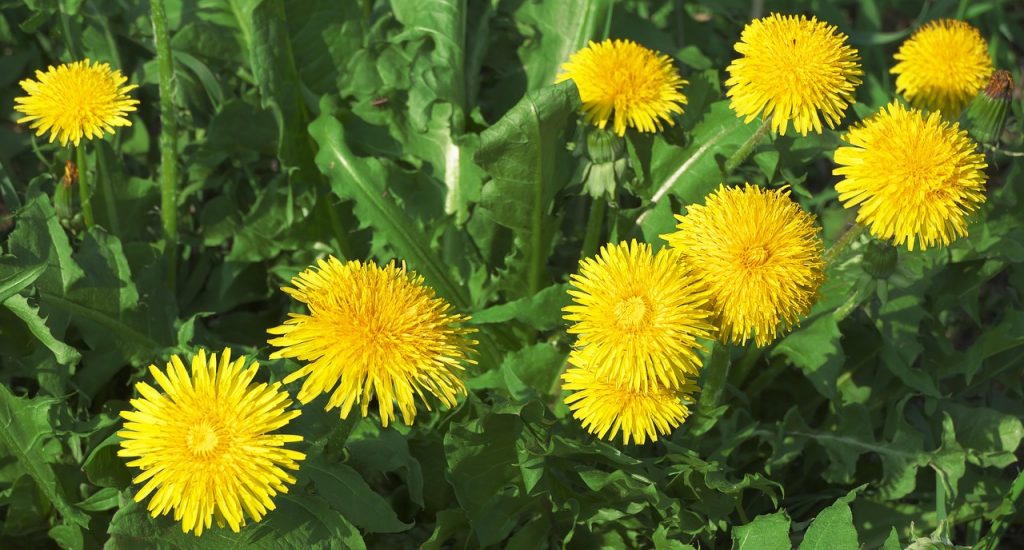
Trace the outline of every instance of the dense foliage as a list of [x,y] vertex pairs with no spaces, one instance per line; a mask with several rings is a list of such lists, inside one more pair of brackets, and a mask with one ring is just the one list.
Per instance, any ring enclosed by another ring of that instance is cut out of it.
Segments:
[[[640,446],[603,441],[585,432],[564,403],[559,377],[573,342],[562,319],[570,276],[597,244],[635,238],[661,248],[677,214],[724,183],[784,187],[819,220],[826,247],[843,235],[855,215],[837,202],[833,156],[842,132],[897,97],[890,69],[897,46],[925,21],[955,16],[981,29],[995,65],[1021,83],[1024,12],[1018,2],[762,1],[572,0],[166,0],[175,95],[162,97],[150,4],[134,0],[0,0],[0,436],[0,547],[188,547],[518,548],[575,547],[900,548],[911,544],[1022,545],[1024,403],[1024,244],[1024,163],[1011,154],[1022,149],[1022,107],[1018,90],[1001,143],[987,150],[987,202],[971,220],[968,237],[924,251],[896,248],[862,233],[830,263],[820,300],[798,328],[766,347],[731,345],[715,369],[705,368],[694,414],[670,436]],[[343,421],[319,396],[288,426],[306,455],[289,493],[276,496],[277,509],[236,533],[215,527],[196,538],[167,515],[151,520],[119,448],[120,417],[151,364],[163,365],[170,355],[227,347],[260,361],[259,380],[281,380],[298,367],[294,359],[270,359],[267,330],[303,308],[278,289],[328,253],[344,259],[403,260],[478,330],[476,362],[465,374],[469,395],[451,409],[420,410],[412,426],[353,415]],[[762,123],[739,120],[724,95],[725,70],[744,24],[774,10],[812,15],[838,26],[860,53],[864,74],[853,105],[836,131],[769,137],[737,168],[724,164]],[[660,134],[626,133],[625,148],[604,159],[587,153],[587,129],[573,82],[554,83],[562,63],[590,39],[625,37],[670,55],[685,79],[686,111]],[[74,153],[15,123],[19,81],[48,66],[86,58],[108,62],[139,86],[131,125],[84,148],[95,191],[95,226],[86,229],[81,214],[55,201]],[[177,243],[169,242],[161,212],[161,158],[176,161]],[[177,124],[161,124],[161,99]]]

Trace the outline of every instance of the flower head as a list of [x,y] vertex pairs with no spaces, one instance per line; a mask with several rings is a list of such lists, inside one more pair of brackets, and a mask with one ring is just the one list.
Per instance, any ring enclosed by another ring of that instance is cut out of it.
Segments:
[[897,75],[896,82],[897,91],[916,107],[940,111],[947,117],[957,118],[960,112],[985,84],[993,69],[986,42],[977,29],[963,21],[945,19],[926,23],[903,43],[894,57],[897,62],[890,72]]
[[29,122],[38,136],[50,131],[49,143],[58,138],[63,147],[70,141],[77,147],[81,139],[101,138],[105,132],[113,134],[115,127],[132,125],[125,115],[136,110],[137,100],[131,99],[127,94],[138,86],[124,84],[128,79],[105,63],[92,63],[88,59],[56,67],[50,66],[46,72],[36,71],[36,80],[26,79],[19,83],[28,95],[16,98],[15,110],[25,114],[16,122],[23,123]]
[[764,346],[799,322],[801,316],[806,315],[817,298],[819,288],[824,278],[823,246],[813,217],[790,199],[788,190],[766,190],[749,184],[742,188],[722,186],[706,198],[706,205],[690,205],[685,216],[677,215],[677,232],[662,236],[682,255],[708,287],[722,342],[745,343],[752,333],[757,346]]
[[813,18],[774,14],[755,20],[746,25],[734,49],[741,55],[726,68],[730,76],[726,83],[733,110],[748,123],[760,114],[764,118],[771,117],[772,131],[784,135],[791,120],[795,131],[805,136],[811,129],[818,133],[822,131],[821,117],[831,129],[840,121],[846,108],[854,102],[854,90],[861,82],[861,71],[858,52],[846,43],[846,35],[837,32],[836,27]]
[[568,290],[574,303],[564,308],[565,319],[574,323],[567,331],[578,335],[578,352],[592,367],[600,378],[636,389],[643,389],[653,384],[676,388],[684,382],[686,376],[698,373],[700,366],[698,339],[709,338],[713,329],[708,321],[707,291],[681,263],[677,254],[667,249],[653,255],[650,245],[633,242],[604,246],[598,257],[581,260],[579,273],[571,276],[571,283],[576,288]]
[[371,400],[376,396],[381,422],[386,427],[395,416],[396,403],[405,423],[411,425],[415,417],[417,396],[430,409],[425,393],[431,393],[447,407],[455,406],[457,396],[467,392],[459,375],[471,346],[476,343],[465,336],[474,330],[457,327],[469,317],[450,314],[451,306],[423,284],[423,278],[391,263],[382,268],[375,264],[352,261],[343,263],[331,256],[292,279],[293,288],[282,288],[292,297],[308,305],[310,314],[291,314],[285,323],[267,331],[279,337],[270,339],[269,343],[280,348],[270,358],[294,358],[308,363],[284,379],[286,383],[306,376],[297,398],[305,404],[322,393],[333,392],[327,405],[328,410],[340,407],[341,418],[346,418],[355,404],[359,402],[362,416],[367,416]]
[[230,348],[218,356],[201,350],[193,358],[188,372],[179,356],[173,356],[163,372],[153,365],[148,368],[163,393],[143,381],[135,387],[141,397],[130,400],[133,410],[120,412],[126,421],[118,436],[123,438],[118,456],[135,458],[127,465],[143,470],[132,482],[144,485],[135,496],[136,503],[153,494],[147,507],[153,517],[174,510],[174,519],[180,522],[184,532],[193,531],[197,536],[210,527],[214,518],[221,527],[226,523],[236,533],[245,523],[245,514],[257,522],[275,506],[272,499],[278,492],[285,493],[296,479],[284,470],[298,470],[298,462],[306,458],[303,453],[284,448],[285,444],[303,440],[300,436],[271,433],[285,426],[301,412],[288,409],[292,402],[279,384],[253,383],[258,367],[255,362],[245,367],[245,356],[232,361]]
[[592,41],[585,47],[571,56],[570,60],[562,65],[563,72],[556,81],[573,80],[579,91],[586,119],[601,129],[605,128],[614,111],[613,127],[616,135],[623,136],[628,125],[642,132],[661,131],[664,122],[673,126],[672,113],[681,114],[687,99],[679,90],[686,82],[679,74],[669,57],[628,40],[608,40],[597,43]]
[[568,359],[573,366],[562,375],[563,389],[572,392],[564,399],[576,419],[580,420],[587,431],[603,439],[613,440],[621,429],[624,444],[629,444],[631,439],[636,444],[643,444],[649,439],[655,442],[660,435],[666,435],[683,422],[689,414],[688,403],[693,403],[693,396],[700,390],[689,376],[674,389],[654,384],[644,389],[631,389],[599,376],[578,351],[574,351]]
[[844,177],[835,187],[845,208],[859,206],[857,221],[867,225],[873,235],[883,239],[893,239],[896,245],[906,244],[913,251],[916,241],[921,250],[939,243],[945,245],[967,233],[967,215],[976,210],[985,200],[984,189],[986,178],[984,156],[976,150],[977,146],[957,124],[945,122],[937,111],[926,116],[916,109],[908,109],[894,101],[860,126],[852,128],[842,139],[850,145],[836,148],[833,174]]

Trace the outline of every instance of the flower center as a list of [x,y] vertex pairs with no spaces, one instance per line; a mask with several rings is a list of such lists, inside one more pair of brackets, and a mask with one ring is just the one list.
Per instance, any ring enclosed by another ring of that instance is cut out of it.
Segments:
[[764,245],[754,245],[743,250],[740,255],[740,262],[743,267],[747,269],[754,269],[762,266],[767,263],[770,257],[770,253]]
[[645,300],[637,295],[623,300],[616,304],[614,312],[615,320],[618,327],[625,330],[634,330],[640,327],[647,318],[649,310]]
[[190,427],[187,437],[186,443],[188,448],[194,456],[208,456],[218,447],[220,440],[217,429],[208,420],[202,420]]

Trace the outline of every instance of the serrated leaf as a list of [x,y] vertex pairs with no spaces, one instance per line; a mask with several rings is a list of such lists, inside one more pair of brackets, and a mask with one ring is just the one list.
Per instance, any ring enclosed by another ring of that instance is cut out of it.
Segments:
[[854,490],[842,497],[818,514],[809,526],[799,547],[800,550],[859,550],[860,546],[857,532],[853,524],[853,517],[849,505],[853,500],[858,490]]
[[43,451],[42,442],[53,435],[53,428],[49,423],[48,412],[55,402],[51,399],[41,398],[30,399],[20,398],[12,394],[5,385],[0,385],[0,440],[7,451],[33,479],[65,521],[86,528],[89,523],[89,516],[70,501],[60,481],[50,464],[54,460]]
[[787,550],[792,548],[789,535],[791,521],[785,511],[780,511],[773,514],[757,516],[751,523],[737,527],[733,530],[732,535],[734,546],[737,550]]
[[572,158],[565,148],[566,137],[576,111],[581,104],[575,85],[570,80],[528,94],[500,120],[481,134],[481,145],[474,159],[492,178],[483,188],[480,207],[496,223],[514,231],[518,258],[510,268],[508,279],[515,278],[522,293],[528,296],[537,293],[550,282],[547,267],[557,227],[557,214],[552,211],[555,194],[568,183]]
[[372,490],[360,474],[346,464],[330,464],[315,456],[305,461],[302,465],[302,470],[313,482],[318,494],[355,525],[372,533],[391,533],[404,531],[410,528],[412,524],[407,524],[399,520],[394,511],[384,498]]

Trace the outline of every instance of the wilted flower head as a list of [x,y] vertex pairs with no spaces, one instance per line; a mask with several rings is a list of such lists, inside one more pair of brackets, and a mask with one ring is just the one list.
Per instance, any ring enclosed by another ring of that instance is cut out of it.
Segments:
[[822,131],[821,117],[831,129],[840,121],[846,108],[854,102],[854,89],[862,82],[858,52],[846,43],[846,35],[837,32],[836,27],[811,17],[774,14],[752,21],[745,27],[734,49],[741,54],[727,69],[730,77],[726,82],[731,108],[748,123],[760,114],[764,118],[771,117],[772,131],[785,135],[790,121],[798,134],[805,135],[812,130],[818,133]]
[[687,101],[679,89],[687,83],[679,74],[669,57],[646,48],[629,40],[606,40],[599,43],[591,41],[587,46],[572,55],[569,61],[562,65],[563,72],[556,81],[573,80],[579,92],[587,120],[603,130],[614,113],[613,129],[618,136],[624,135],[628,125],[642,132],[660,131],[665,123],[672,125],[672,113],[681,114]]
[[687,376],[699,372],[698,340],[710,337],[713,330],[709,322],[707,289],[680,263],[679,255],[669,249],[653,254],[650,245],[633,241],[604,246],[597,257],[581,260],[579,273],[571,276],[573,303],[563,309],[566,320],[574,322],[567,332],[578,335],[578,355],[585,360],[601,379],[638,390],[654,384],[674,388],[685,382]]
[[120,413],[126,421],[118,436],[123,439],[118,456],[134,458],[128,465],[143,470],[132,482],[143,485],[134,498],[138,503],[152,494],[147,508],[153,517],[173,511],[184,532],[192,531],[198,536],[216,520],[219,526],[226,524],[236,533],[245,523],[245,514],[257,522],[269,511],[276,508],[272,499],[278,492],[285,493],[296,479],[284,470],[298,470],[298,462],[306,458],[303,453],[284,448],[285,444],[303,440],[300,436],[271,433],[286,426],[300,411],[288,410],[292,402],[280,384],[252,383],[259,366],[254,362],[245,368],[245,357],[231,361],[231,349],[225,349],[219,357],[201,350],[192,358],[190,372],[177,355],[173,356],[163,372],[152,365],[149,370],[162,392],[141,381],[135,386],[141,397],[131,400],[132,410]]
[[945,245],[967,233],[967,216],[985,202],[984,187],[986,181],[984,156],[976,150],[977,146],[956,123],[948,123],[936,112],[926,115],[915,109],[908,109],[894,101],[863,124],[852,128],[842,139],[850,145],[836,148],[833,174],[844,177],[835,187],[845,208],[859,207],[856,221],[866,225],[872,234],[883,239],[892,239],[896,245],[906,244],[911,251],[916,245],[922,249],[939,244]]
[[395,416],[396,404],[405,423],[411,425],[416,414],[417,397],[430,409],[425,393],[433,394],[445,407],[454,406],[458,395],[467,393],[459,374],[474,342],[465,336],[474,330],[458,327],[469,317],[449,313],[451,306],[423,284],[423,278],[391,263],[384,267],[358,261],[342,262],[331,256],[291,280],[293,287],[282,290],[309,306],[310,314],[291,314],[285,323],[267,331],[277,336],[268,343],[279,348],[270,358],[294,358],[307,364],[285,378],[285,383],[305,377],[298,399],[305,404],[322,393],[333,392],[327,405],[328,410],[340,407],[341,417],[346,418],[355,404],[359,403],[362,416],[367,416],[371,401],[375,396],[382,424],[386,427]]
[[46,72],[36,71],[36,80],[26,79],[19,83],[28,95],[16,98],[15,110],[25,114],[17,123],[29,123],[38,136],[50,131],[49,141],[59,140],[62,146],[71,143],[78,146],[83,137],[87,139],[101,138],[105,132],[113,134],[115,127],[132,125],[125,114],[135,111],[138,101],[130,98],[127,94],[138,86],[124,84],[128,80],[117,70],[113,70],[107,63],[92,63],[88,59],[56,67],[50,66]]
[[757,346],[765,346],[798,323],[816,301],[824,275],[823,246],[813,217],[790,199],[788,190],[767,190],[748,185],[741,188],[722,186],[706,198],[706,205],[688,205],[686,215],[677,215],[677,231],[663,236],[693,269],[695,274],[707,285],[722,341],[744,343],[752,334]]
[[957,118],[960,112],[985,84],[993,69],[986,42],[977,29],[962,20],[942,19],[925,24],[903,43],[894,57],[897,62],[890,72],[897,75],[896,88],[912,105],[929,110],[939,110],[947,117]]

